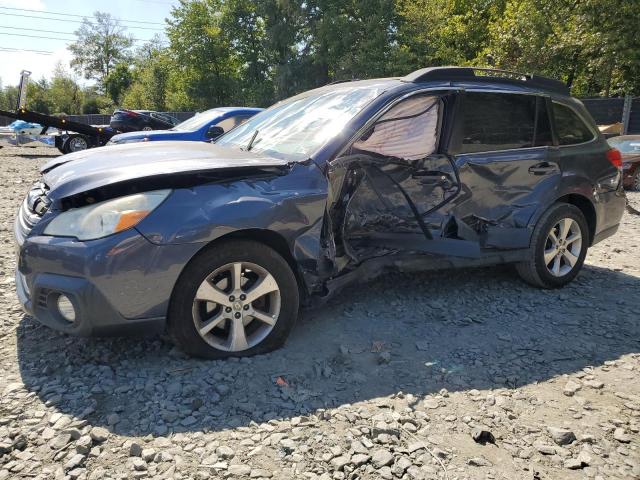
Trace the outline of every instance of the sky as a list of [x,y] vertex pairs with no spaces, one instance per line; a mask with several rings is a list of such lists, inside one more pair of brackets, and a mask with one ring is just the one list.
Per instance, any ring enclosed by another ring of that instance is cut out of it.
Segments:
[[[134,45],[139,45],[157,33],[162,33],[162,25],[130,22],[130,21],[163,23],[171,10],[171,6],[179,4],[177,0],[0,0],[0,80],[4,86],[18,84],[20,72],[24,70],[32,71],[32,79],[49,78],[59,61],[69,70],[70,53],[65,47],[74,40],[73,32],[79,27],[82,20],[79,16],[91,16],[96,11],[106,12],[115,17],[129,22],[120,22],[128,28],[128,33],[139,40]],[[32,38],[33,36],[56,37],[57,39]],[[36,50],[49,53],[41,54],[23,50]]]

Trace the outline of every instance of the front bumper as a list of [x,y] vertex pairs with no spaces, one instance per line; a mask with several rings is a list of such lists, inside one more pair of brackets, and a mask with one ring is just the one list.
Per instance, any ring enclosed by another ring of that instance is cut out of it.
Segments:
[[[26,237],[19,248],[16,276],[17,295],[25,311],[45,325],[62,332],[82,336],[101,336],[145,333],[151,334],[163,331],[171,292],[182,269],[199,247],[195,244],[159,246],[151,243],[136,230],[132,229],[103,239],[81,242],[73,239],[34,235]],[[68,296],[76,313],[74,322],[66,321],[57,308],[57,300],[60,295]]]

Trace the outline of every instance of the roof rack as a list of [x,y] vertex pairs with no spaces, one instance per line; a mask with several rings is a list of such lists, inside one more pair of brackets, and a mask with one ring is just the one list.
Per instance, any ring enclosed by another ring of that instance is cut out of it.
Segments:
[[569,89],[563,82],[553,79],[541,76],[497,69],[469,67],[446,66],[442,67],[430,67],[421,69],[413,72],[403,78],[404,81],[411,82],[442,81],[478,81],[495,82],[516,84],[520,83],[532,87],[552,91],[566,95],[569,95]]

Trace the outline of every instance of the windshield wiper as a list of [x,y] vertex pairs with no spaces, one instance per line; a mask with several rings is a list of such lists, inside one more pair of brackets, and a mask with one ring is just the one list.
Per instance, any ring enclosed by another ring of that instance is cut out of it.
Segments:
[[252,149],[253,145],[254,142],[259,132],[260,131],[256,129],[251,138],[247,146],[246,150],[249,151]]

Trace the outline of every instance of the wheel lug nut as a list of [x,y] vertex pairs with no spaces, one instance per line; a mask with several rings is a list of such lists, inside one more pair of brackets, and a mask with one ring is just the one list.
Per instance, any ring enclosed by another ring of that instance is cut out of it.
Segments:
[[237,314],[236,312],[234,316],[237,320],[238,319],[242,316],[241,315],[238,311]]
[[240,296],[240,300],[243,301],[246,299],[246,295],[245,294],[241,294]]
[[229,298],[229,299],[230,302],[234,302],[235,300],[235,298],[232,294]]
[[226,307],[225,309],[226,313],[230,313],[232,310],[232,308],[230,307]]
[[243,309],[245,310],[249,310],[249,305],[244,305]]

